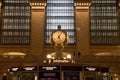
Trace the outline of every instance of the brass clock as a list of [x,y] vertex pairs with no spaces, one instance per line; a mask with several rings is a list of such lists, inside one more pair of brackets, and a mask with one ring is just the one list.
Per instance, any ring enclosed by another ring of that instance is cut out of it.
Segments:
[[60,26],[58,26],[58,30],[54,31],[51,35],[50,38],[50,42],[55,44],[56,45],[63,45],[67,43],[68,43],[68,36],[65,32],[60,29]]
[[52,34],[52,38],[53,42],[55,42],[57,44],[65,43],[64,42],[66,38],[66,34],[64,32],[60,31],[57,31]]

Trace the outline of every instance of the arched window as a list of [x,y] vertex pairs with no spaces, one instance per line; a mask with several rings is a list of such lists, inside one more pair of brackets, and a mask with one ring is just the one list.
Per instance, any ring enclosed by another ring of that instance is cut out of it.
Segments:
[[26,1],[20,0],[3,0],[2,11],[2,26],[0,28],[1,31],[0,36],[0,45],[30,45],[30,28],[31,16],[30,12],[31,14],[30,9],[31,11],[30,6],[30,0],[24,0]]
[[45,38],[45,43],[48,44],[50,43],[49,37],[52,31],[56,30],[58,25],[61,25],[61,29],[65,31],[69,36],[69,44],[74,44],[75,42],[75,34],[74,19],[74,0],[47,0],[47,6],[46,13],[47,11],[46,18],[46,29],[45,33],[46,31],[45,35],[46,33]]
[[98,46],[96,45],[101,46],[99,45],[103,46],[102,45],[104,46],[113,45],[120,45],[119,40],[120,42],[119,38],[120,36],[119,32],[120,34],[120,29],[118,25],[118,12],[117,14],[118,9],[117,11],[118,3],[117,5],[118,1],[117,3],[118,0],[91,0],[90,15],[90,19],[91,19],[90,23],[91,29],[90,27],[91,31],[90,29],[91,33],[91,39],[90,44],[93,45]]

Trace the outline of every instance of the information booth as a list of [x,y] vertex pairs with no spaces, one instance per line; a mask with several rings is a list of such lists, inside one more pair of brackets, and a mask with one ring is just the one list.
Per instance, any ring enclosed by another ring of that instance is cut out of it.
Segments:
[[39,71],[39,80],[61,80],[60,77],[60,66],[40,66],[39,69],[40,73]]
[[111,80],[110,77],[109,72],[109,68],[103,68],[90,66],[85,66],[84,69],[84,80]]
[[62,66],[62,80],[82,80],[80,78],[80,74],[82,70],[82,66]]
[[10,80],[38,80],[37,70],[37,66],[24,66],[22,67],[11,67],[7,70],[10,72],[8,78]]
[[8,71],[9,75],[7,75],[8,79],[6,80],[111,80],[111,78],[109,74],[109,68],[98,67],[90,66],[79,66],[73,65],[75,66],[61,65],[48,65],[42,66],[44,65],[40,66],[40,65],[38,66],[25,66],[13,67],[9,67]]

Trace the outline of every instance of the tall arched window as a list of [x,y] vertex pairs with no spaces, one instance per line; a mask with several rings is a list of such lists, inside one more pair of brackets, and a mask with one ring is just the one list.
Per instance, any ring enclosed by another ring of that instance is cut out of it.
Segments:
[[100,46],[104,45],[102,46],[115,45],[120,45],[120,43],[118,42],[120,42],[119,38],[120,36],[119,32],[120,34],[120,29],[118,23],[118,15],[117,10],[118,12],[117,8],[118,6],[117,2],[118,4],[118,0],[91,0],[90,15],[91,19],[90,23],[91,27],[91,40],[90,44],[93,45],[98,46],[102,45]]
[[45,35],[46,33],[45,39],[45,43],[48,43],[46,44],[50,43],[49,37],[52,31],[56,30],[58,25],[61,25],[61,29],[65,31],[66,31],[69,36],[69,44],[74,44],[75,42],[75,34],[74,19],[74,0],[47,0],[47,6],[46,13],[47,11],[46,16],[46,29],[45,33],[46,31]]
[[30,4],[30,0],[1,0],[3,1],[2,4],[3,2],[2,7],[2,26],[0,28],[1,31],[0,36],[0,45],[30,45],[30,28],[31,16],[30,12],[31,14],[30,10],[31,10]]

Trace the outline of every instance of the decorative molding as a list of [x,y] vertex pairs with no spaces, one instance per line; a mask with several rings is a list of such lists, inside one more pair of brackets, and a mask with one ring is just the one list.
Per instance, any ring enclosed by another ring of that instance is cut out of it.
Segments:
[[40,12],[45,10],[46,3],[38,3],[34,2],[36,3],[30,3],[32,10],[33,11],[40,11]]

